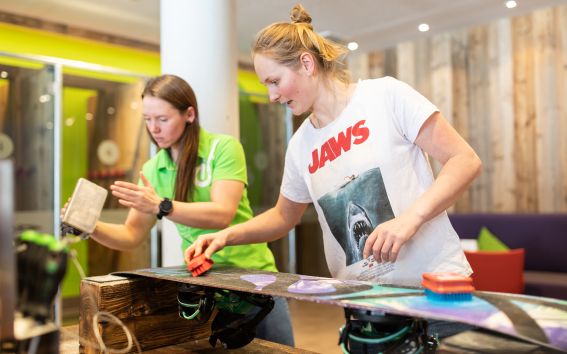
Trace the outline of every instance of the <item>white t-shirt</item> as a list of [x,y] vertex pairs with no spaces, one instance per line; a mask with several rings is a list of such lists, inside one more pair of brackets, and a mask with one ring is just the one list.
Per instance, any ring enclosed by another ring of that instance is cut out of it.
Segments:
[[361,279],[393,284],[420,286],[423,272],[455,272],[468,276],[472,271],[461,248],[458,237],[445,212],[424,224],[412,238],[403,245],[395,263],[378,264],[371,259],[362,259],[362,253],[367,236],[381,223],[401,214],[431,185],[434,179],[432,171],[424,153],[414,142],[423,123],[438,109],[428,100],[408,85],[391,77],[359,81],[349,103],[337,119],[321,129],[316,129],[307,118],[291,139],[287,150],[281,192],[289,200],[301,203],[314,203],[323,232],[325,254],[328,266],[333,277],[348,279]]

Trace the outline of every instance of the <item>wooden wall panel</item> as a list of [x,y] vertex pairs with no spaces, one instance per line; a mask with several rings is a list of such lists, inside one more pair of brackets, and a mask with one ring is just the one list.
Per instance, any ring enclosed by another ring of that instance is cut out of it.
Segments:
[[452,80],[453,74],[451,51],[451,37],[447,34],[443,34],[432,37],[431,46],[430,61],[431,81],[431,96],[429,97],[437,106],[449,122],[452,123],[453,117],[453,105],[454,101],[453,96]]
[[416,41],[415,50],[415,85],[413,85],[416,89],[426,97],[430,98],[432,93],[431,80],[431,41],[428,39],[423,39]]
[[515,149],[514,162],[516,174],[516,210],[520,211],[533,212],[537,211],[538,200],[537,189],[537,172],[535,148],[535,135],[536,131],[535,112],[534,69],[534,48],[532,32],[532,21],[529,15],[512,19],[512,38],[514,61],[514,66],[513,70],[514,78],[515,136]]
[[362,53],[353,53],[349,55],[347,63],[348,68],[351,74],[351,78],[355,83],[360,79],[365,79],[369,77],[369,56]]
[[[431,92],[428,98],[435,103],[445,118],[452,123],[453,109],[453,99],[452,95],[453,91],[451,84],[452,80],[451,45],[451,39],[448,34],[436,35],[431,39],[430,64],[431,77],[430,81],[431,87]],[[433,170],[436,176],[440,170],[442,165],[434,159],[430,159]]]
[[515,206],[514,142],[514,115],[513,92],[512,52],[511,39],[511,24],[509,19],[503,19],[489,25],[488,50],[488,104],[490,108],[488,117],[490,130],[486,137],[490,139],[490,148],[492,177],[488,182],[492,199],[492,204],[487,206],[487,210],[498,212],[513,210]]
[[[469,141],[469,104],[467,67],[468,59],[468,33],[463,30],[452,34],[451,39],[451,61],[453,71],[451,85],[452,86],[453,102],[452,123],[456,130],[462,135],[465,140]],[[468,188],[454,205],[454,210],[461,212],[468,212],[472,211],[472,191]]]
[[395,48],[389,48],[384,51],[384,57],[383,76],[396,76],[398,70],[397,63],[397,56],[398,58],[397,52]]
[[483,172],[474,182],[471,187],[472,196],[471,200],[473,210],[481,212],[488,211],[492,202],[490,183],[493,173],[489,127],[490,107],[487,103],[490,97],[487,89],[489,80],[488,63],[486,59],[488,54],[488,28],[486,26],[473,28],[469,33],[468,50],[468,61],[467,74],[469,77],[468,83],[469,101],[469,134],[468,141],[475,150],[484,163],[484,168]]
[[397,57],[397,69],[395,77],[413,87],[416,87],[416,71],[415,73],[416,65],[416,61],[418,61],[415,56],[415,47],[414,42],[405,42],[400,44],[396,47]]
[[556,198],[560,201],[556,211],[567,212],[567,6],[556,8],[557,14],[557,19],[556,26],[559,38],[558,51],[559,58],[557,72],[559,78],[558,83],[557,99],[560,108],[559,119],[557,123],[557,127],[559,134],[559,162],[561,166],[560,173],[559,183],[561,183],[561,193]]
[[[437,105],[448,120],[473,147],[483,161],[483,172],[456,204],[453,210],[459,212],[567,212],[567,5],[535,11],[524,16],[497,20],[486,25],[465,29],[408,42],[368,54],[368,77],[391,75],[411,85]],[[434,172],[440,168],[433,163]]]
[[534,83],[536,126],[536,137],[535,141],[536,153],[538,205],[537,209],[543,212],[552,212],[557,207],[554,195],[560,192],[561,185],[559,175],[560,168],[557,131],[555,123],[559,121],[559,104],[557,100],[558,76],[556,72],[556,63],[558,56],[554,54],[558,43],[555,28],[555,19],[554,12],[551,8],[535,12],[532,17],[533,22],[534,56]]
[[455,128],[475,149],[483,161],[483,173],[456,204],[453,210],[460,212],[567,212],[567,5],[535,11],[520,17],[496,20],[489,24],[403,43],[368,55],[369,78],[391,75],[411,85],[435,103]]
[[367,54],[369,59],[367,64],[369,65],[368,72],[368,78],[377,78],[385,76],[385,51],[378,51]]

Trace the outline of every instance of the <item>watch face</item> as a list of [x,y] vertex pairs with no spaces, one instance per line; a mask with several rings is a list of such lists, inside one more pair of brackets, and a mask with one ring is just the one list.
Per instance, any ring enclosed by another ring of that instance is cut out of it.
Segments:
[[172,201],[166,198],[160,203],[159,209],[160,207],[160,212],[165,215],[169,214],[171,212],[172,208]]

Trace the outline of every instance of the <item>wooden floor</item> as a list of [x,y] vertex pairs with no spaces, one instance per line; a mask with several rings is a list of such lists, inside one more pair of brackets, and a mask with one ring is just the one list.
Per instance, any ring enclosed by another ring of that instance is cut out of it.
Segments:
[[340,307],[303,301],[291,300],[289,304],[291,314],[295,343],[295,347],[319,353],[332,354],[342,352],[338,345],[339,333],[340,327],[344,325],[344,311]]

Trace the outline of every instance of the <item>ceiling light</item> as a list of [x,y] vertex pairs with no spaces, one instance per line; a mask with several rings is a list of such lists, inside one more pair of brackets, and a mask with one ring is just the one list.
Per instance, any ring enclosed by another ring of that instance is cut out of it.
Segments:
[[505,6],[510,9],[515,8],[517,6],[517,2],[513,0],[508,0],[510,1],[506,1]]
[[8,72],[6,71],[1,71],[0,74],[0,78],[4,79],[8,77]]
[[421,32],[425,32],[429,31],[430,28],[428,24],[424,23],[423,23],[418,26],[418,30]]
[[347,44],[347,48],[351,51],[353,51],[357,50],[359,46],[357,42],[352,41]]

